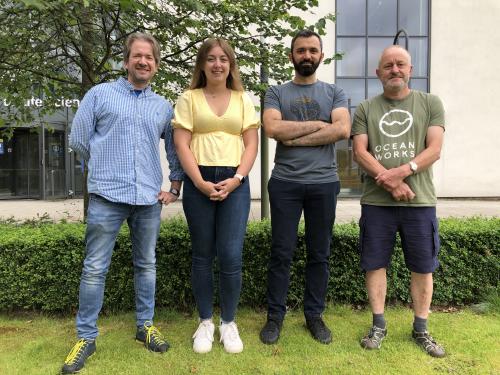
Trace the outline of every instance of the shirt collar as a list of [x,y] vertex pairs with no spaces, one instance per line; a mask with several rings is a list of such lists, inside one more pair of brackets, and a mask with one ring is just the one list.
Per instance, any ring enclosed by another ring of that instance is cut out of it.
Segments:
[[[134,88],[132,84],[124,77],[120,77],[117,82],[118,85],[126,90],[131,93],[135,92],[134,91]],[[151,86],[150,84],[143,90],[145,95],[150,95],[152,92]]]

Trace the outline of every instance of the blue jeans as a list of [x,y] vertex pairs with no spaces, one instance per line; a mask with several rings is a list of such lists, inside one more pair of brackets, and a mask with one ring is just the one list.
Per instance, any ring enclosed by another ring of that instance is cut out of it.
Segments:
[[296,248],[298,226],[303,209],[305,222],[305,238],[307,253],[306,273],[305,278],[304,311],[306,318],[320,316],[324,310],[329,276],[329,260],[333,226],[335,218],[337,196],[340,190],[340,183],[306,184],[294,183],[271,178],[268,184],[268,188],[270,200],[272,232],[272,246],[268,269],[267,299],[268,305],[268,315],[280,320],[284,319],[286,312],[286,301],[290,276],[290,268],[294,252]]
[[105,280],[109,267],[117,235],[124,220],[126,219],[129,227],[132,246],[136,308],[136,326],[142,326],[146,320],[152,321],[154,313],[156,277],[156,264],[155,251],[156,243],[159,233],[161,207],[160,203],[148,206],[140,206],[111,202],[95,194],[90,194],[87,220],[86,239],[86,252],[80,284],[79,301],[79,308],[76,320],[78,338],[94,339],[98,335],[97,322],[98,315],[102,307],[104,295]]
[[[250,206],[250,192],[248,179],[231,193],[224,201],[212,201],[195,187],[191,180],[186,175],[184,184],[183,207],[190,231],[192,246],[192,287],[200,318],[205,319],[211,318],[213,314],[213,263],[216,255],[219,267],[219,287],[221,310],[221,319],[225,322],[234,321],[241,290],[242,250]],[[233,177],[236,171],[236,167],[215,167],[199,166],[200,171],[204,180],[215,183]]]

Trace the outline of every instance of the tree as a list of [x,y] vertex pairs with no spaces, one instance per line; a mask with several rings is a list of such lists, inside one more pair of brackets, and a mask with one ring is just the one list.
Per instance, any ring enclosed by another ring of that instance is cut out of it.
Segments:
[[[162,47],[162,66],[154,82],[155,90],[173,101],[188,84],[197,48],[206,37],[215,36],[226,38],[232,43],[237,53],[244,82],[248,90],[258,93],[264,90],[259,80],[258,67],[262,64],[268,66],[270,78],[280,81],[290,78],[291,68],[287,63],[287,47],[282,42],[285,37],[307,26],[301,17],[290,15],[296,8],[304,11],[317,5],[319,0],[145,0],[139,1],[123,0],[119,1],[101,0],[97,1],[81,0],[30,0],[18,1],[0,0],[0,97],[17,109],[15,115],[29,115],[32,110],[24,108],[25,99],[35,95],[45,96],[48,101],[62,97],[82,97],[89,88],[96,84],[113,79],[122,74],[121,66],[123,41],[129,34],[138,31],[148,31],[158,39]],[[327,20],[334,20],[334,15],[327,15],[311,27],[323,35]],[[42,113],[54,111],[54,106],[44,105]]]

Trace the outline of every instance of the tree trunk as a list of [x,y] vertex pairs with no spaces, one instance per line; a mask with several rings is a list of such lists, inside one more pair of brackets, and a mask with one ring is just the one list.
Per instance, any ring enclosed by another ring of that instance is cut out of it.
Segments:
[[[81,37],[82,47],[81,63],[82,69],[81,97],[83,98],[87,91],[93,86],[95,77],[93,62],[93,45],[92,41],[93,37],[92,22],[92,12],[89,6],[85,7],[82,3],[81,14],[81,26],[82,33]],[[84,195],[84,220],[86,222],[89,198],[87,185],[88,167],[87,162],[84,166],[84,185],[83,189]]]

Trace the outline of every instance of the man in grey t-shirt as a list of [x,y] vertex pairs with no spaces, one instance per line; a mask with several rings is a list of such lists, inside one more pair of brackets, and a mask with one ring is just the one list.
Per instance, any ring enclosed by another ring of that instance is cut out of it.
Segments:
[[260,334],[262,343],[273,344],[278,340],[286,311],[286,299],[289,282],[290,267],[296,245],[298,224],[303,210],[305,219],[307,256],[304,312],[308,329],[316,340],[326,344],[331,343],[331,333],[324,323],[321,316],[324,310],[329,274],[328,262],[336,205],[336,198],[340,188],[335,155],[335,142],[350,137],[350,119],[347,107],[347,98],[343,90],[335,86],[317,80],[315,71],[324,57],[320,35],[308,30],[302,30],[293,38],[289,57],[295,68],[295,77],[291,82],[270,88],[266,94],[264,106],[264,128],[267,136],[277,140],[275,164],[268,186],[271,207],[272,247],[268,270],[267,302],[268,306],[267,321]]

